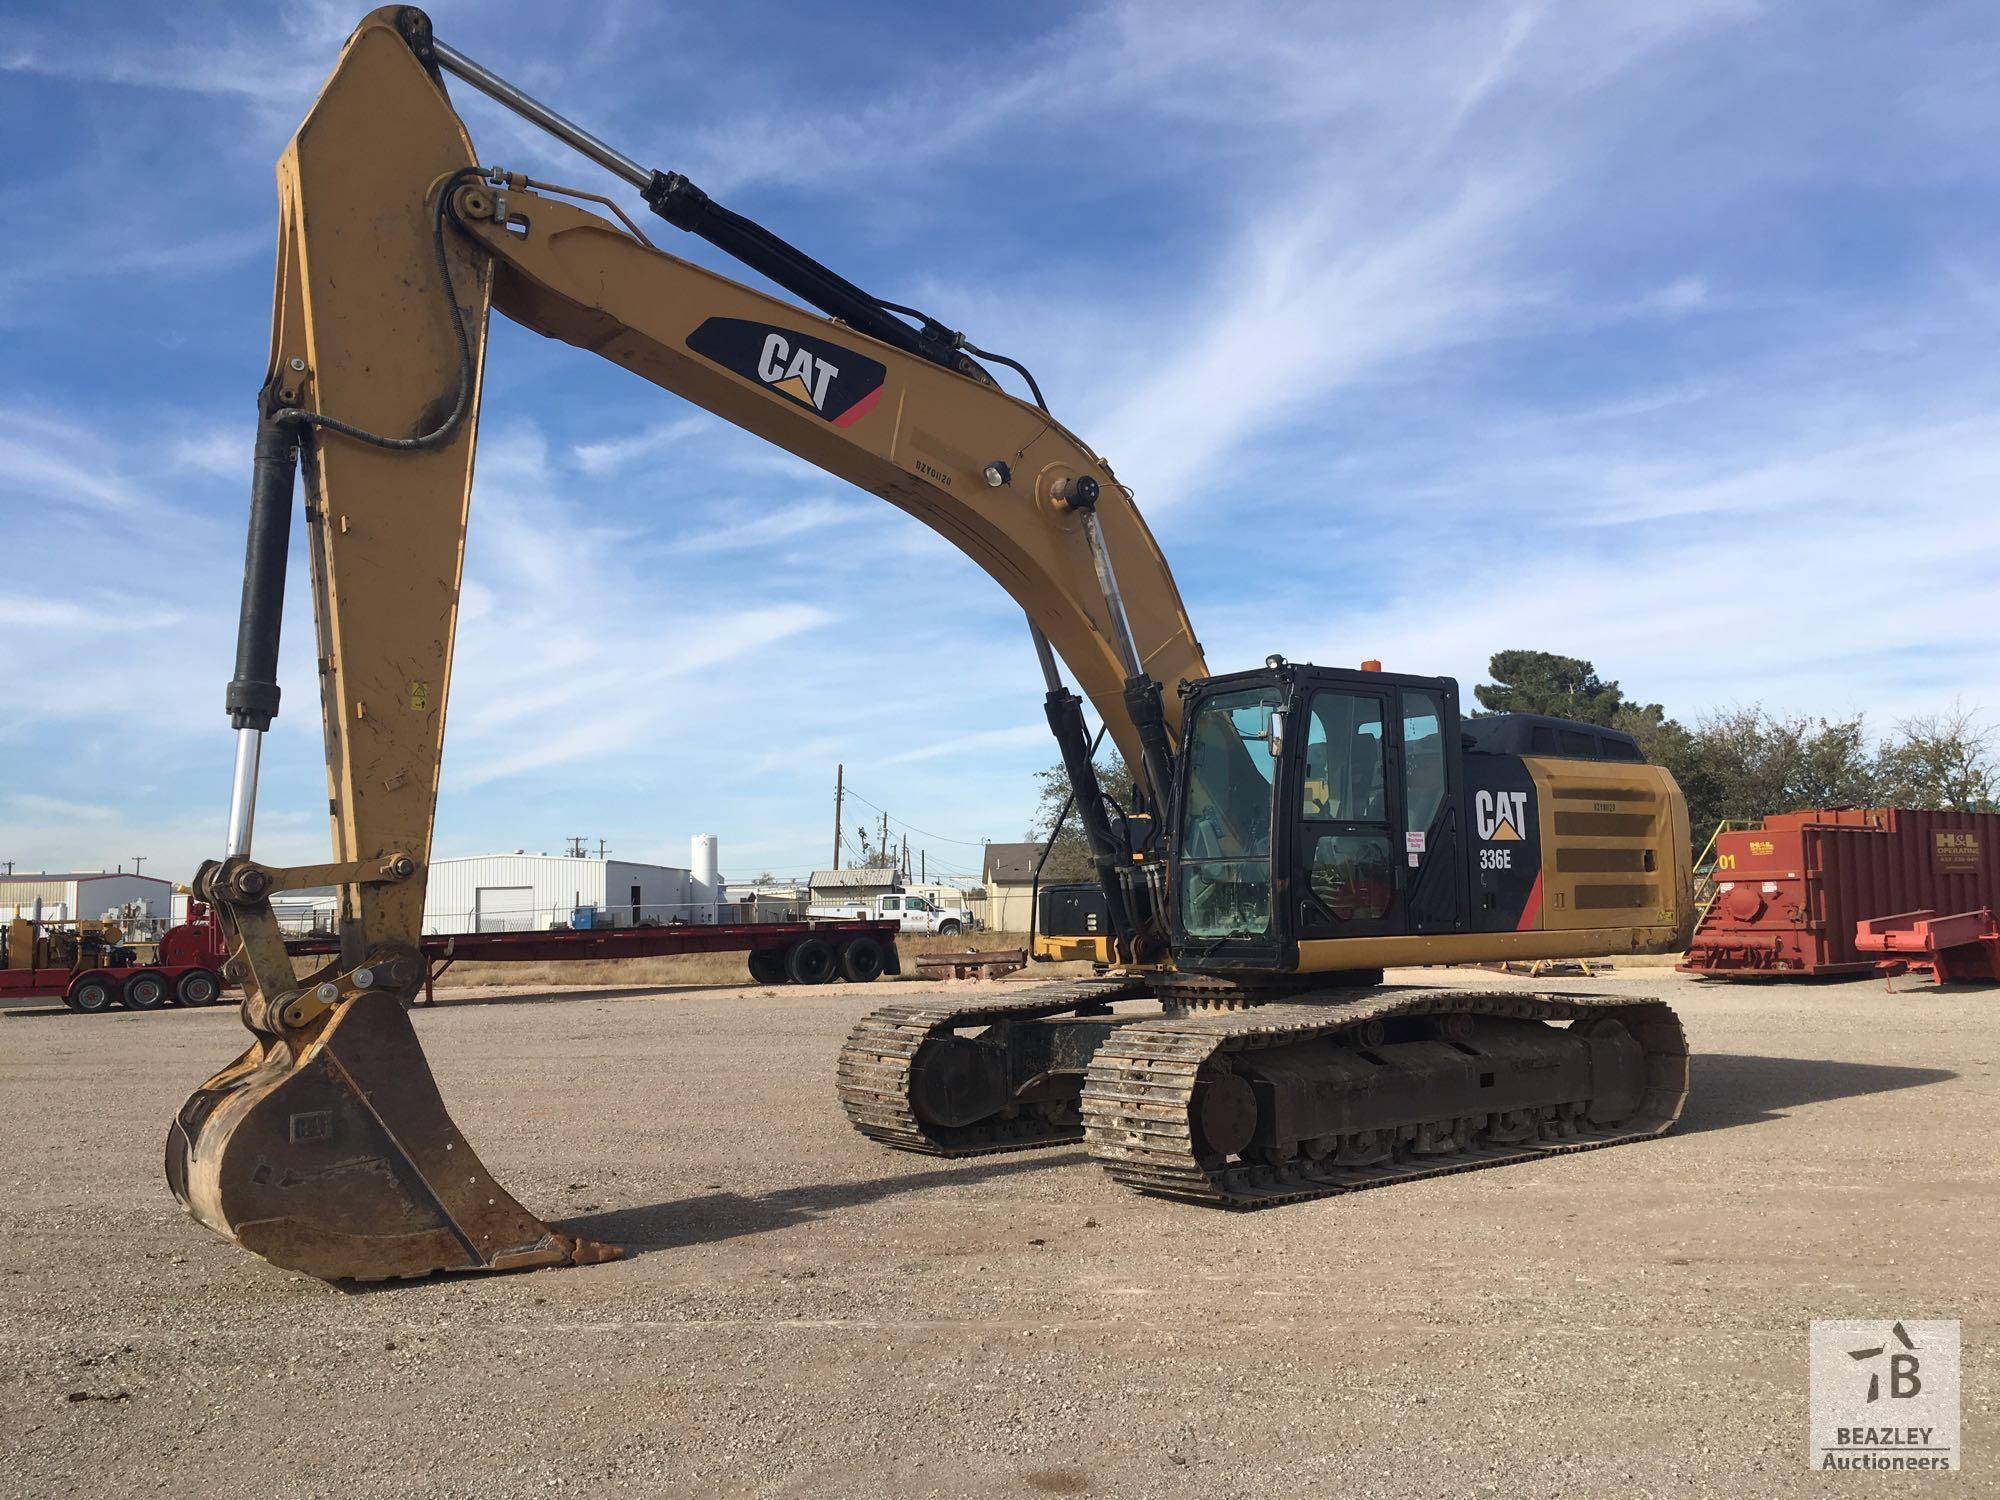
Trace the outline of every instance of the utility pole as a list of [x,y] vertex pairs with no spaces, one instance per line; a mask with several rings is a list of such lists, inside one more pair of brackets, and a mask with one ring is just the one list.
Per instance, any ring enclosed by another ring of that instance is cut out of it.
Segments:
[[832,868],[836,870],[841,869],[842,833],[842,814],[844,790],[844,763],[838,763],[836,771],[836,785],[834,842]]
[[602,860],[608,852],[607,842],[600,837],[597,841],[598,845],[598,852],[597,857]]
[[134,868],[133,872],[135,876],[141,873],[141,867],[146,857],[144,856],[133,856]]
[[909,846],[907,834],[902,837],[901,866],[903,876],[907,879],[911,873],[909,858]]
[[927,850],[920,849],[919,853],[920,859],[920,879],[921,883],[927,884]]
[[567,839],[568,847],[565,854],[569,857],[582,858],[587,857],[586,841],[583,836],[569,836]]

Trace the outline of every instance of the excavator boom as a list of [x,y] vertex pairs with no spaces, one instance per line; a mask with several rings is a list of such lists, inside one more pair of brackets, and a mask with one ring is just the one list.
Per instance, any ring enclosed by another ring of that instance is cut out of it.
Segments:
[[[672,174],[649,173],[438,42],[421,11],[392,6],[364,19],[279,163],[280,232],[270,365],[263,385],[238,659],[227,702],[239,744],[226,856],[196,878],[229,938],[252,1047],[192,1095],[170,1129],[166,1168],[172,1188],[201,1222],[278,1263],[325,1277],[374,1278],[603,1259],[612,1250],[553,1231],[495,1185],[446,1112],[404,1010],[423,978],[418,949],[449,684],[489,310],[600,355],[892,503],[947,537],[1005,588],[1072,672],[1131,766],[1152,768],[1156,802],[1181,705],[1159,689],[1206,671],[1165,559],[1111,469],[1039,407],[1009,396],[934,323],[917,328]],[[276,669],[295,472],[303,467],[334,856],[328,865],[280,870],[251,858],[258,746],[278,707]],[[645,188],[661,216],[739,251],[787,286],[846,315],[840,321],[743,286],[656,249],[637,233],[517,174],[480,168],[442,81],[447,66]],[[296,974],[269,906],[278,891],[329,882],[340,887],[340,954],[312,974]],[[1081,709],[1044,651],[1053,718],[1081,746]]]

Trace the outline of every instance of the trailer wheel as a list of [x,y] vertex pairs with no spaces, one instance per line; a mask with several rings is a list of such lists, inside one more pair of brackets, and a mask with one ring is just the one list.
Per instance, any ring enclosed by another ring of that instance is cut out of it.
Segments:
[[785,950],[778,948],[756,948],[749,951],[747,959],[749,973],[752,980],[761,985],[780,985],[788,982]]
[[838,956],[838,965],[842,977],[853,984],[871,982],[881,975],[884,965],[884,958],[881,946],[873,937],[858,936],[841,946]]
[[65,999],[70,1008],[83,1013],[96,1014],[109,1010],[117,997],[115,988],[107,979],[91,976],[87,976],[73,983]]
[[220,981],[217,975],[205,969],[196,969],[183,974],[176,985],[176,997],[181,1006],[204,1007],[216,1003],[220,996]]
[[123,1002],[128,1009],[143,1011],[155,1010],[165,1005],[169,997],[168,986],[163,976],[155,972],[142,971],[128,976],[123,988]]
[[813,985],[831,982],[837,971],[836,955],[832,945],[819,937],[808,937],[793,945],[786,953],[786,971],[792,982],[804,985]]

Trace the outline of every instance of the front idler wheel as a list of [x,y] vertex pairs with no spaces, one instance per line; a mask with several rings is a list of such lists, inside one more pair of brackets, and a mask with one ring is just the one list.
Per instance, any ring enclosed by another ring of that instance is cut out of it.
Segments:
[[1190,1122],[1198,1154],[1224,1159],[1241,1155],[1250,1145],[1255,1135],[1258,1111],[1255,1093],[1249,1081],[1236,1073],[1217,1069],[1199,1075],[1189,1106]]

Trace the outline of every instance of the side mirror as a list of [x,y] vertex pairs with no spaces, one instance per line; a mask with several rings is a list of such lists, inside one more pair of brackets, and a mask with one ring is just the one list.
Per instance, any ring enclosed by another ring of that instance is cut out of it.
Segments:
[[1286,711],[1280,707],[1272,711],[1268,733],[1270,753],[1274,761],[1282,756],[1286,725]]

